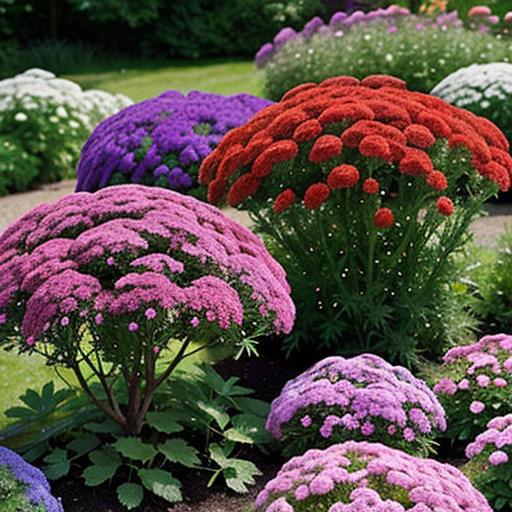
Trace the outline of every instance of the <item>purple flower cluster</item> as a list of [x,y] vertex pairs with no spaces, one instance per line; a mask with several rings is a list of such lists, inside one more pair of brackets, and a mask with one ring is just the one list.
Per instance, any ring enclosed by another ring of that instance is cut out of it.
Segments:
[[429,459],[420,459],[381,444],[349,441],[342,444],[334,445],[323,451],[310,450],[300,457],[294,457],[283,466],[276,477],[267,484],[256,500],[256,506],[259,512],[284,512],[324,510],[328,512],[482,512],[493,512],[485,498],[475,489],[464,475],[457,468]]
[[423,381],[415,377],[405,368],[391,365],[376,355],[365,354],[352,358],[332,357],[324,359],[302,374],[287,383],[279,396],[272,404],[267,423],[267,429],[275,439],[279,440],[289,453],[297,453],[307,440],[307,447],[320,447],[350,439],[372,439],[413,452],[418,450],[424,440],[433,437],[436,430],[446,430],[446,423],[444,411],[434,394]]
[[128,107],[102,122],[94,131],[84,146],[78,166],[77,191],[95,191],[112,184],[135,183],[160,186],[179,191],[186,191],[196,186],[198,169],[202,161],[218,144],[226,132],[245,123],[257,112],[272,103],[268,100],[245,94],[226,96],[194,91],[184,95],[176,91],[168,91],[159,96]]
[[392,5],[385,9],[380,8],[366,13],[359,10],[349,14],[342,11],[334,13],[327,25],[319,16],[315,17],[305,24],[301,32],[297,32],[289,27],[284,28],[274,37],[273,41],[265,44],[260,48],[255,57],[256,67],[262,67],[289,41],[297,39],[307,41],[316,34],[338,37],[342,37],[345,33],[355,27],[375,22],[383,22],[389,25],[388,29],[390,33],[396,32],[400,20],[404,18],[412,18],[416,23],[416,28],[420,30],[429,26],[439,27],[444,30],[448,27],[459,27],[463,24],[456,11],[441,15],[433,21],[426,17],[414,16],[410,13],[409,9],[395,5]]
[[95,193],[78,193],[64,197],[54,205],[41,205],[10,226],[0,238],[0,328],[8,335],[19,335],[18,324],[27,344],[31,346],[38,341],[53,343],[76,336],[84,324],[91,331],[110,325],[134,334],[145,326],[150,330],[158,319],[169,325],[174,337],[183,337],[191,329],[206,329],[211,337],[215,327],[241,335],[243,330],[252,332],[255,326],[278,333],[288,333],[292,327],[295,313],[284,271],[270,255],[258,237],[225,216],[217,209],[192,198],[168,190],[137,185],[126,185],[104,189]]
[[471,424],[475,427],[473,433],[474,435],[483,429],[489,420],[497,414],[510,411],[512,407],[511,385],[512,379],[512,336],[504,334],[484,336],[476,343],[453,348],[446,353],[443,359],[444,364],[433,389],[445,407],[449,419],[450,429],[454,431],[466,424],[468,416],[472,416]]
[[476,437],[475,441],[469,444],[466,449],[466,456],[471,459],[485,455],[485,462],[493,466],[498,466],[509,462],[509,456],[512,456],[512,414],[505,415],[494,418],[487,423],[487,430]]
[[4,447],[0,447],[0,466],[6,466],[15,479],[26,485],[26,495],[30,503],[35,505],[44,507],[45,512],[64,512],[60,501],[52,496],[50,486],[45,476],[40,470],[29,464],[21,457],[14,452]]

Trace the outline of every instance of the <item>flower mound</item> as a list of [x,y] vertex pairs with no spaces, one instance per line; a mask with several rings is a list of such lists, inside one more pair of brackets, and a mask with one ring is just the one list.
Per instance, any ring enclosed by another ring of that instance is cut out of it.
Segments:
[[487,430],[479,434],[474,441],[466,447],[466,456],[472,461],[468,464],[468,468],[473,467],[476,471],[467,472],[476,474],[474,479],[477,486],[495,507],[496,510],[511,508],[512,502],[512,491],[509,484],[509,477],[511,469],[512,447],[512,414],[493,418],[487,425]]
[[192,92],[185,96],[176,91],[168,91],[159,96],[139,103],[124,110],[100,124],[84,146],[78,168],[77,191],[94,191],[113,184],[128,183],[137,183],[160,186],[180,191],[187,191],[197,186],[197,174],[200,163],[218,144],[226,132],[246,122],[257,112],[272,102],[245,94],[227,97],[203,92]]
[[506,414],[512,407],[511,389],[512,373],[512,336],[504,334],[499,334],[484,337],[474,344],[456,347],[448,351],[443,359],[444,364],[440,371],[434,389],[447,413],[450,435],[466,439],[474,436],[483,430],[490,419],[499,414]]
[[365,354],[353,358],[333,357],[322,360],[310,369],[287,383],[279,396],[272,404],[266,428],[280,443],[284,451],[290,454],[302,453],[304,448],[324,447],[347,440],[374,440],[412,453],[425,451],[436,430],[445,430],[446,424],[444,412],[435,395],[422,380],[416,378],[405,368],[392,366],[379,357],[371,354]]
[[7,171],[0,169],[0,194],[24,190],[35,183],[53,182],[69,176],[76,165],[82,145],[96,125],[105,118],[132,103],[130,99],[123,95],[114,95],[101,91],[92,90],[84,92],[76,83],[55,77],[52,73],[38,69],[32,69],[14,77],[0,81],[0,137],[5,137],[17,150],[25,160],[24,165],[17,165]]
[[14,503],[19,506],[24,506],[27,508],[12,508],[12,510],[23,510],[23,512],[63,512],[62,503],[51,495],[50,485],[42,472],[38,469],[25,462],[23,458],[5,447],[0,447],[0,492],[0,508],[14,506]]
[[[128,414],[135,414],[135,424],[125,417],[120,405],[101,404],[101,408],[130,433],[138,434],[155,389],[170,375],[193,341],[200,343],[193,352],[210,345],[229,342],[242,346],[249,336],[270,333],[289,333],[294,322],[294,309],[283,269],[271,257],[260,240],[248,230],[227,218],[217,209],[192,198],[167,190],[136,185],[124,185],[92,193],[77,193],[63,198],[54,205],[41,205],[10,226],[0,238],[0,339],[16,341],[20,350],[43,352],[54,363],[60,363],[73,368],[89,397],[93,394],[83,377],[77,360],[85,359],[91,367],[89,343],[105,361],[113,362],[134,389],[139,385],[139,393],[148,395],[142,403],[139,395],[131,393]],[[174,361],[160,379],[156,377],[156,360],[167,345],[180,346]],[[108,379],[98,364],[97,377]],[[112,391],[112,385],[104,381],[106,388]]]
[[485,498],[473,487],[465,476],[456,468],[433,460],[417,458],[400,451],[375,443],[349,441],[345,443],[332,446],[324,451],[310,450],[300,457],[293,458],[283,466],[276,477],[267,484],[256,500],[257,510],[263,512],[307,512],[317,510],[329,512],[406,512],[436,512],[441,511],[462,512],[493,512]]
[[476,114],[487,118],[493,122],[502,129],[509,140],[512,138],[512,111],[510,107],[512,100],[512,64],[502,62],[485,64],[475,64],[460,69],[446,77],[432,90],[432,94],[441,98],[453,105],[464,108]]

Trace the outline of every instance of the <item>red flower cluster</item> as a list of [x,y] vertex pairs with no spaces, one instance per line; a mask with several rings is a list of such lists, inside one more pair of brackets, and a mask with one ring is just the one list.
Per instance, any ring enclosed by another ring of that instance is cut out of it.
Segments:
[[[258,194],[262,181],[272,174],[282,192],[274,200],[274,211],[281,212],[301,198],[307,208],[316,208],[325,202],[335,189],[360,188],[366,195],[380,192],[379,173],[385,171],[387,177],[398,171],[397,180],[403,174],[419,178],[436,192],[447,191],[450,179],[449,169],[435,170],[432,158],[434,144],[441,139],[452,148],[461,147],[470,153],[472,168],[485,178],[497,184],[501,190],[508,190],[511,184],[512,166],[508,143],[502,132],[492,123],[427,94],[408,91],[401,79],[385,76],[372,76],[360,81],[352,77],[335,77],[318,84],[304,84],[289,91],[281,101],[259,112],[247,124],[228,133],[216,149],[204,160],[200,170],[200,182],[208,186],[209,201],[216,203],[227,197],[229,204],[238,205],[251,196]],[[372,177],[363,175],[363,169],[348,165],[355,152],[363,158],[371,158]],[[394,225],[394,216],[390,209],[380,208],[375,215],[375,222],[380,228]],[[442,214],[449,215],[454,211],[453,203],[446,195],[438,198],[437,207]],[[291,189],[286,180],[290,172],[305,176],[303,190],[296,184]],[[298,164],[279,174],[273,174],[276,165],[296,160]],[[326,174],[330,164],[332,170]]]

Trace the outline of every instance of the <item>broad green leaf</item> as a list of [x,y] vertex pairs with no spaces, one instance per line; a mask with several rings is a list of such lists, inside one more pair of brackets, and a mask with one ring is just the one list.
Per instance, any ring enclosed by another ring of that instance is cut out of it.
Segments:
[[49,480],[57,480],[68,474],[71,468],[69,460],[65,460],[60,462],[48,465],[44,467],[44,472],[46,476]]
[[119,502],[129,510],[138,507],[142,502],[144,493],[143,488],[139,484],[131,483],[122,483],[117,489],[117,494]]
[[162,445],[158,446],[158,450],[171,462],[178,463],[187,467],[193,467],[200,465],[201,461],[198,457],[198,451],[181,438],[169,440]]
[[221,446],[213,442],[209,447],[209,451],[211,459],[215,462],[222,468],[226,468],[229,464],[228,465],[229,460],[223,450]]
[[50,463],[58,463],[63,461],[68,460],[68,452],[65,450],[59,448],[50,452],[44,459],[45,462]]
[[178,502],[182,500],[181,487],[181,482],[174,478],[170,472],[158,469],[139,469],[138,474],[144,486],[145,487],[156,495],[172,503]]
[[91,422],[84,425],[83,428],[91,432],[96,433],[101,433],[106,434],[108,433],[115,434],[120,432],[120,427],[112,420],[108,419],[101,422]]
[[171,410],[167,410],[163,411],[152,411],[146,414],[146,422],[152,427],[161,432],[168,434],[179,432],[183,430],[183,426],[179,424],[177,420],[181,417]]
[[146,462],[154,458],[157,453],[156,449],[152,445],[144,443],[138,438],[132,437],[119,438],[114,445],[115,449],[124,456],[130,459]]
[[203,402],[198,402],[197,406],[216,421],[218,425],[222,430],[226,427],[230,420],[229,416],[223,409],[210,404],[207,404]]
[[101,441],[98,437],[92,434],[86,434],[78,437],[73,440],[66,445],[66,448],[70,450],[76,454],[76,457],[80,457],[88,453],[96,448],[100,445]]
[[242,412],[256,415],[265,418],[267,417],[269,412],[270,406],[267,402],[252,398],[243,397],[239,398],[234,399]]
[[239,443],[250,444],[254,444],[254,439],[248,435],[239,430],[235,428],[232,428],[224,432],[225,438],[231,441]]
[[259,470],[252,462],[240,459],[230,459],[228,468],[224,472],[225,479],[227,486],[236,492],[240,493],[244,493],[248,492],[247,485],[254,485],[255,481],[253,476],[262,475]]
[[232,418],[232,423],[235,430],[243,434],[246,437],[251,439],[250,443],[257,443],[262,444],[270,442],[271,438],[265,429],[266,419],[262,417],[251,414],[240,414]]
[[111,450],[98,450],[90,453],[89,458],[93,464],[100,466],[114,465],[118,466],[121,464],[121,460],[118,454]]
[[86,486],[96,486],[100,485],[106,481],[111,479],[115,474],[119,466],[120,465],[108,465],[100,466],[95,464],[88,467],[83,471],[82,476],[84,478]]

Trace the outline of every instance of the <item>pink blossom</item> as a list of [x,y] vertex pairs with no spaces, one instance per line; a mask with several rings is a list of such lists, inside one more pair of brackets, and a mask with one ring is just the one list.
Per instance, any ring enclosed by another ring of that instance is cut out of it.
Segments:
[[157,315],[157,314],[154,308],[149,308],[145,310],[145,315],[148,320],[153,320]]
[[485,17],[493,15],[491,9],[487,6],[482,5],[478,5],[471,8],[468,12],[468,17]]
[[507,463],[509,459],[508,455],[505,452],[498,450],[496,451],[495,451],[489,456],[488,460],[490,464],[494,466],[503,464]]
[[131,332],[136,332],[139,328],[139,324],[136,322],[130,322],[128,326],[128,330]]
[[469,410],[474,414],[479,414],[485,410],[485,405],[483,402],[479,401],[473,401],[470,405]]

